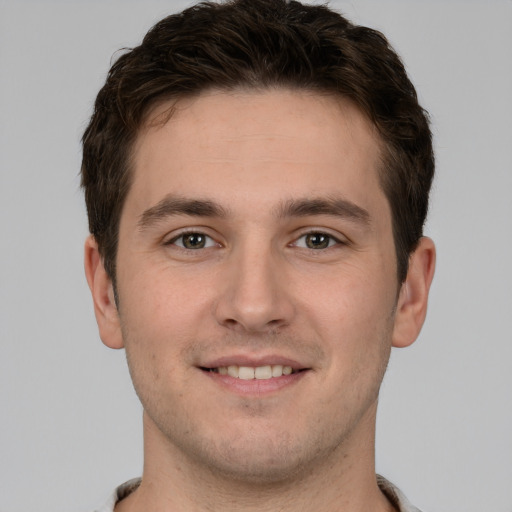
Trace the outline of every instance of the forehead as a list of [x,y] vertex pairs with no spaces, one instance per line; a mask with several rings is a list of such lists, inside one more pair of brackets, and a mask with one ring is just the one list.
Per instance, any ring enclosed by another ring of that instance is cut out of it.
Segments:
[[130,195],[135,195],[145,203],[142,208],[157,202],[163,195],[169,193],[189,195],[192,186],[196,195],[210,196],[214,194],[219,199],[232,200],[235,188],[240,194],[255,196],[260,195],[262,201],[282,200],[284,195],[305,194],[317,195],[352,193],[354,199],[365,202],[378,186],[378,173],[381,143],[374,127],[352,103],[343,99],[311,92],[286,90],[213,92],[162,104],[155,108],[138,137],[134,150],[134,175]]

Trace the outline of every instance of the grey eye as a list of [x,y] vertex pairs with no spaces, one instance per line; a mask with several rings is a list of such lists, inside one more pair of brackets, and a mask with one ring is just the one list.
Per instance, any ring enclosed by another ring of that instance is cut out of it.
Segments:
[[326,249],[329,245],[331,240],[329,236],[322,233],[315,233],[306,235],[306,239],[305,239],[307,247],[313,249]]
[[305,248],[318,250],[321,249],[325,249],[331,246],[336,244],[338,241],[332,236],[325,233],[319,232],[313,232],[304,235],[300,237],[294,245]]
[[193,250],[202,249],[207,247],[211,247],[215,245],[215,243],[212,238],[202,233],[197,232],[189,232],[181,235],[172,241],[175,245],[183,248]]

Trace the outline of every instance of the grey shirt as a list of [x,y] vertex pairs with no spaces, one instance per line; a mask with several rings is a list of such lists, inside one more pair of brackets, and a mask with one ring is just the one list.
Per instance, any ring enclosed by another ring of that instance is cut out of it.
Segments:
[[[421,512],[420,510],[410,504],[406,497],[402,494],[400,490],[384,478],[378,475],[377,480],[380,489],[399,512]],[[113,512],[116,503],[129,495],[140,485],[141,479],[137,478],[138,479],[133,479],[123,484],[116,489],[109,498],[107,502],[100,508],[94,512]]]

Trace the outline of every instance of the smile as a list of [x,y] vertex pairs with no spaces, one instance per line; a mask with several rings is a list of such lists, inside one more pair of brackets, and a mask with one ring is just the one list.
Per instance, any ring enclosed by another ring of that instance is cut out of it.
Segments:
[[207,369],[208,371],[244,380],[251,380],[255,379],[260,380],[265,380],[290,375],[298,371],[293,370],[291,366],[283,365],[268,365],[253,367],[245,366],[230,365]]

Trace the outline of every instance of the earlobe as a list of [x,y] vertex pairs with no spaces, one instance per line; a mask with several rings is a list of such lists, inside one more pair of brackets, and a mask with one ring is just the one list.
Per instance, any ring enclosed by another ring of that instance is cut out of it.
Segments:
[[119,349],[124,347],[122,336],[119,317],[115,300],[112,282],[106,271],[94,237],[91,234],[86,240],[84,250],[84,262],[86,278],[91,292],[94,305],[94,309],[101,339],[106,346],[115,349]]
[[405,347],[411,345],[417,338],[423,325],[426,315],[429,292],[435,269],[435,245],[429,237],[422,237],[415,251],[410,255],[408,272],[407,277],[401,288],[397,304],[392,342],[394,347]]

